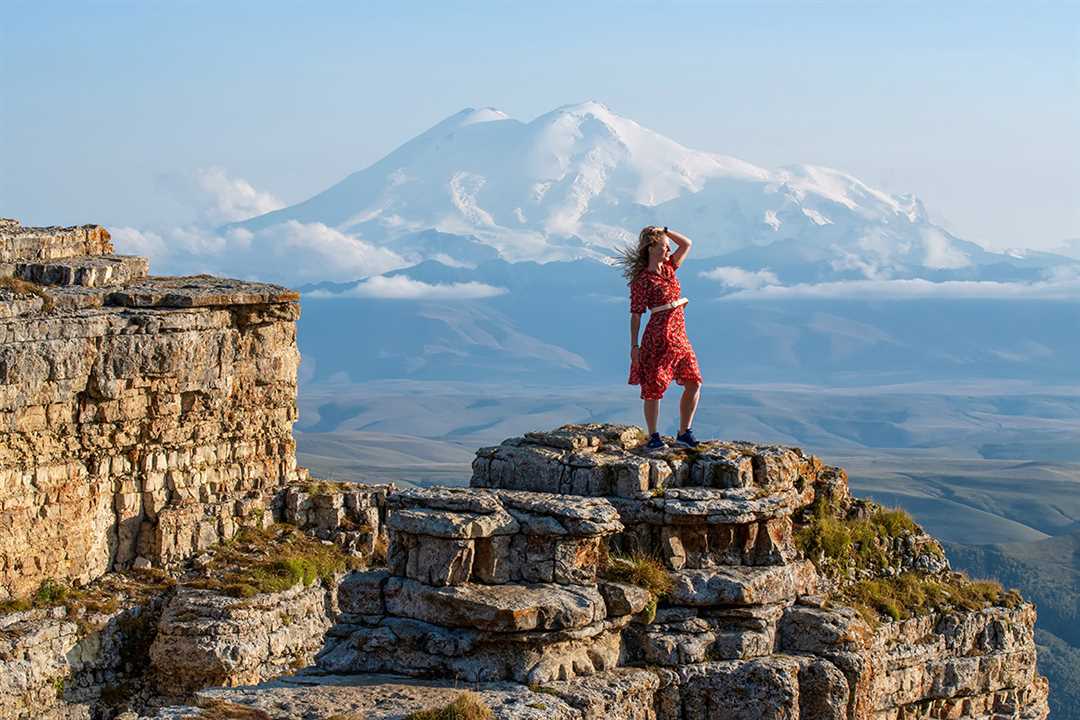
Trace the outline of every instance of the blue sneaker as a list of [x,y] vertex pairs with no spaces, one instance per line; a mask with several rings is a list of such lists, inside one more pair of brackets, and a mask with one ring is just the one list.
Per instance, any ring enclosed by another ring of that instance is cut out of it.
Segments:
[[660,437],[659,433],[653,433],[650,437],[648,441],[644,446],[646,450],[656,450],[663,449],[667,447],[666,443]]
[[676,437],[675,444],[681,447],[695,447],[699,445],[699,441],[695,438],[691,428],[687,428],[687,430]]

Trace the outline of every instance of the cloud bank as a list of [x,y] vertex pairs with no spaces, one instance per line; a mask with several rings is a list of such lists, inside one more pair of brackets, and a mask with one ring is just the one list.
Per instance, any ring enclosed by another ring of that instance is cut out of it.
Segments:
[[352,297],[401,300],[462,300],[488,298],[507,293],[507,289],[473,281],[461,283],[428,283],[411,278],[405,275],[398,275],[390,277],[382,276],[370,277],[348,290],[338,293],[321,290],[306,293],[306,297],[323,299]]
[[920,299],[1028,299],[1080,301],[1080,275],[1059,273],[1044,281],[1029,283],[986,281],[956,281],[934,282],[921,279],[845,281],[785,286],[778,285],[738,291],[717,299],[721,301],[740,300],[771,300],[775,301],[817,299],[866,300],[871,299],[905,300]]
[[320,281],[349,281],[382,274],[414,263],[395,252],[364,241],[361,237],[318,223],[304,223],[292,220],[254,232],[240,228],[220,230],[219,224],[246,219],[284,206],[273,194],[256,190],[247,180],[231,176],[221,167],[198,169],[189,175],[168,177],[168,183],[181,201],[193,205],[199,220],[188,225],[163,228],[118,227],[110,230],[118,252],[149,256],[155,272],[166,274],[186,274],[210,272],[246,279],[257,279],[291,285]]
[[118,252],[147,255],[157,273],[184,274],[211,272],[246,279],[258,279],[290,285],[321,281],[347,281],[376,275],[413,264],[398,254],[322,224],[289,221],[253,233],[240,227],[221,232],[195,225],[156,231],[122,227],[111,231]]
[[203,211],[207,221],[214,224],[222,224],[246,219],[286,207],[283,202],[270,193],[257,191],[249,182],[241,178],[229,176],[224,168],[218,167],[197,169],[194,174],[195,187],[211,202]]

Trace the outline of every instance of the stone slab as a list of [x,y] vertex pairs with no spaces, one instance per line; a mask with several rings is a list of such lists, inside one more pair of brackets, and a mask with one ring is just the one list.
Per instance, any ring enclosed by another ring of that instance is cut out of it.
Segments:
[[110,235],[104,227],[97,225],[89,225],[65,227],[24,227],[15,219],[0,219],[0,262],[32,261],[49,260],[78,256],[112,254],[113,248]]
[[249,305],[260,305],[297,302],[300,296],[298,292],[278,285],[221,278],[207,275],[181,277],[155,277],[124,287],[109,294],[106,304],[136,308],[182,308]]
[[14,273],[16,277],[38,284],[53,286],[76,286],[92,288],[123,285],[142,280],[149,274],[148,258],[138,256],[108,255],[77,257],[35,262],[20,262],[15,264]]
[[798,595],[813,592],[816,586],[816,573],[810,561],[798,561],[787,565],[722,567],[711,569],[692,569],[673,572],[674,587],[665,599],[671,604],[701,607],[724,605],[753,605],[791,602]]
[[447,627],[471,628],[491,632],[520,632],[566,630],[584,627],[603,620],[607,614],[605,601],[596,587],[541,584],[519,585],[514,584],[490,585],[471,584],[436,588],[408,579],[395,577],[387,580],[383,590],[385,607],[388,614],[415,619]]

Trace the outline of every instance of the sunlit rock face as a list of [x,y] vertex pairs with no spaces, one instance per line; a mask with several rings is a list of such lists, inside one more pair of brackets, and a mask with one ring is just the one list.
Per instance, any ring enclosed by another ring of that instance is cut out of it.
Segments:
[[298,294],[281,287],[206,277],[151,278],[144,258],[113,255],[109,233],[98,225],[72,228],[25,228],[10,219],[0,224],[0,337],[0,414],[5,425],[0,451],[0,500],[5,526],[0,538],[0,599],[32,593],[44,579],[85,582],[137,562],[168,567],[232,535],[241,524],[264,524],[273,492],[297,475],[291,426],[295,419]]

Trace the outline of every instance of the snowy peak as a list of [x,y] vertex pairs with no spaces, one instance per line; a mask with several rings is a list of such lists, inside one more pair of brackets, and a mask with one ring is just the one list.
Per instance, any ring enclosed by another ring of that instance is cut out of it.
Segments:
[[492,107],[479,108],[481,109],[466,108],[454,116],[458,121],[458,127],[479,123],[511,119],[508,115],[497,109]]
[[782,167],[773,175],[784,189],[792,193],[794,199],[801,203],[813,195],[817,200],[836,204],[855,212],[861,212],[875,218],[882,219],[892,215],[897,215],[913,223],[927,220],[925,212],[921,202],[912,194],[892,195],[871,187],[852,175],[829,167],[801,164]]
[[697,257],[719,256],[746,249],[776,247],[789,256],[791,247],[841,272],[857,272],[869,277],[890,277],[924,270],[957,269],[980,263],[986,252],[933,226],[917,197],[886,193],[841,170],[815,165],[791,165],[772,171],[729,156],[689,148],[593,100],[559,107],[524,123],[493,107],[464,108],[401,146],[379,161],[307,201],[242,223],[251,230],[287,221],[324,224],[335,230],[391,250],[405,238],[427,230],[474,239],[510,260],[547,260],[608,256],[613,248],[633,241],[643,224],[676,226],[694,238]]

